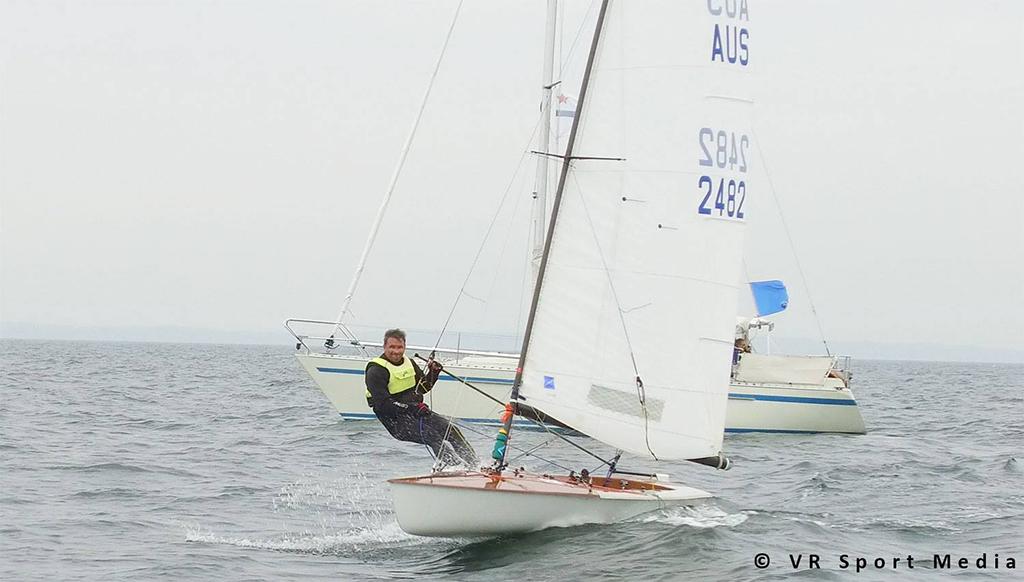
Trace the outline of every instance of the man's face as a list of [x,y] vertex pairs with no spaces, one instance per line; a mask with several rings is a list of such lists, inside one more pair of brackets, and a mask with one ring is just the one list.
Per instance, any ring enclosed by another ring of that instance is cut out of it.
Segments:
[[398,364],[403,360],[405,349],[405,342],[396,338],[390,337],[385,340],[384,351],[385,358],[393,363]]

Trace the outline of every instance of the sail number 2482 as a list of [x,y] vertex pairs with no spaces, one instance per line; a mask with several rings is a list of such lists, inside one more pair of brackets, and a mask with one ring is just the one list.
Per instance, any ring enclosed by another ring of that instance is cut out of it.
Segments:
[[[700,167],[717,169],[725,173],[747,174],[748,168],[748,159],[750,140],[747,135],[704,127],[699,130],[698,139],[702,155],[698,162]],[[732,176],[724,175],[701,175],[698,180],[698,187],[703,196],[698,206],[698,214],[743,220],[745,216],[743,208],[747,193],[746,181],[736,174]]]
[[717,185],[714,179],[706,175],[701,175],[698,184],[704,195],[698,209],[698,214],[724,216],[729,218],[744,219],[743,207],[746,197],[746,185],[744,180],[727,179],[723,177],[717,179]]

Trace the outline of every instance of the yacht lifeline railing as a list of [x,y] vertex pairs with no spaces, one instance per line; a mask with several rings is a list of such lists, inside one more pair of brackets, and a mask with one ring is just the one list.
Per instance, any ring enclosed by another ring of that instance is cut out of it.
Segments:
[[[336,326],[336,321],[290,318],[284,321],[284,326],[297,341],[296,350],[305,349],[306,353],[321,352],[317,349],[311,348],[307,342],[313,342],[324,346],[323,352],[330,353],[337,349],[345,347],[361,349],[372,348],[383,348],[383,342],[366,342],[356,339],[339,338],[333,335],[324,336],[305,334],[300,333],[293,328],[293,324],[303,324],[329,326]],[[407,345],[406,351],[429,353],[433,351],[443,354],[453,354],[457,359],[463,356],[474,356],[503,358],[514,360],[519,359],[519,354],[499,351],[467,350],[459,346],[452,348],[411,345]]]
[[840,355],[838,356],[834,356],[832,371],[834,371],[843,382],[845,388],[849,389],[852,382],[853,375],[852,364],[852,356]]

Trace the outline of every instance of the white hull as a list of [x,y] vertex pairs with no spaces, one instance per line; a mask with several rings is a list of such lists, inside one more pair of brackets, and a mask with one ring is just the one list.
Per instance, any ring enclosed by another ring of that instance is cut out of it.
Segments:
[[866,429],[854,396],[849,389],[826,386],[812,387],[759,384],[735,383],[730,386],[725,433],[767,432],[772,433],[833,433],[864,434]]
[[[825,378],[821,385],[744,382],[735,382],[730,386],[725,429],[727,433],[764,432],[787,433],[815,433],[819,432],[864,434],[865,426],[852,392],[837,378]],[[366,403],[363,374],[367,358],[315,353],[300,353],[296,357],[342,417],[347,420],[375,419]],[[425,399],[434,411],[472,423],[498,425],[503,406],[477,393],[442,373],[441,379]],[[446,362],[446,370],[468,381],[501,402],[508,401],[514,375],[514,367],[495,360],[465,358],[458,361]],[[517,426],[533,426],[526,420],[517,420]]]
[[[504,474],[501,478],[474,472],[394,479],[390,481],[396,516],[403,530],[413,535],[452,537],[476,537],[524,533],[554,527],[567,527],[597,523],[614,523],[668,507],[698,504],[711,497],[709,493],[681,485],[612,479],[607,483],[610,487],[576,482],[564,477]],[[619,488],[618,483],[631,484],[629,489]],[[605,479],[597,478],[593,483],[604,483]]]

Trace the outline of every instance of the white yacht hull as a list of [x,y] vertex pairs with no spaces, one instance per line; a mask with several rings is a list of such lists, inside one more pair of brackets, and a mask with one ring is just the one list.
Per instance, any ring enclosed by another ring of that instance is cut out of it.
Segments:
[[586,483],[563,477],[507,473],[501,476],[470,472],[395,479],[390,481],[397,520],[404,531],[413,535],[451,537],[478,537],[524,533],[554,527],[565,527],[601,523],[614,523],[668,507],[698,504],[712,497],[709,493],[681,485],[644,481],[595,478]]
[[835,433],[864,434],[866,430],[858,405],[852,393],[848,388],[827,386],[795,386],[764,384],[734,383],[730,386],[725,433],[767,432],[772,433]]
[[[790,385],[775,383],[735,382],[730,386],[725,433],[767,432],[772,433],[839,433],[864,434],[865,426],[852,392],[837,378],[826,378],[822,385]],[[341,416],[347,420],[375,419],[366,402],[363,375],[367,359],[357,357],[312,353],[300,353],[296,357]],[[459,418],[466,422],[498,426],[503,406],[466,387],[443,373],[439,382],[426,397],[427,404],[438,413]],[[446,363],[446,370],[465,379],[500,402],[507,402],[515,371],[509,365],[466,358]],[[517,426],[529,428],[533,426],[529,421],[516,419]]]

